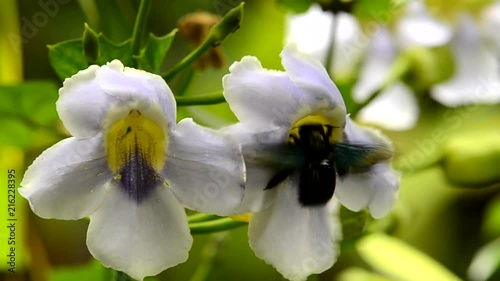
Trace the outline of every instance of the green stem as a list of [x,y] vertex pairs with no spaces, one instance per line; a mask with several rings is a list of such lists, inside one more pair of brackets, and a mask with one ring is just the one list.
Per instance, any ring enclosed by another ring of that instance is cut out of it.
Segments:
[[194,62],[196,60],[213,47],[215,40],[211,37],[207,37],[204,42],[200,45],[187,56],[177,64],[173,67],[165,74],[162,76],[167,82],[173,78],[176,75],[183,69]]
[[221,218],[220,217],[216,215],[200,213],[198,213],[188,216],[188,223],[194,223],[208,221],[213,220]]
[[373,101],[376,98],[385,90],[385,85],[376,90],[364,101],[358,104],[356,104],[355,108],[356,109],[351,112],[351,117],[354,118],[355,118],[362,108],[363,108]]
[[1,33],[0,40],[0,84],[15,84],[20,83],[23,79],[22,47],[23,43],[21,38],[20,21],[18,10],[18,1],[12,0],[7,0],[2,2],[2,7],[0,10],[0,29]]
[[170,69],[167,73],[162,76],[167,82],[170,80],[183,69],[187,66],[191,64],[209,50],[213,47],[220,45],[229,35],[233,33],[239,28],[243,15],[243,8],[244,4],[243,1],[240,5],[232,9],[222,18],[220,22],[215,25],[211,28],[210,32],[204,41],[194,50],[176,65]]
[[407,56],[402,56],[397,59],[392,65],[387,77],[382,85],[376,90],[363,102],[356,105],[355,110],[351,111],[351,115],[354,119],[360,110],[366,106],[379,96],[382,92],[392,85],[397,81],[401,79],[411,71],[411,61]]
[[233,229],[247,224],[247,223],[239,221],[234,220],[228,217],[209,221],[190,223],[189,226],[191,230],[191,234],[205,234],[223,231]]
[[193,67],[190,67],[186,70],[188,70],[185,76],[181,82],[179,84],[178,89],[176,95],[177,97],[182,96],[184,95],[189,87],[190,86],[195,74]]
[[225,99],[221,92],[217,92],[217,93],[193,96],[180,96],[176,97],[176,101],[178,106],[204,105],[208,105],[217,104],[225,102]]
[[201,253],[197,268],[189,281],[204,281],[209,280],[210,274],[211,273],[216,261],[216,258],[219,248],[225,237],[225,235],[218,234],[216,235],[212,235],[209,240],[204,246]]
[[136,280],[130,277],[126,274],[122,272],[118,271],[112,270],[112,281],[134,281]]
[[334,16],[332,26],[332,31],[331,31],[329,43],[326,55],[325,62],[324,61],[325,68],[329,74],[330,77],[333,81],[333,72],[332,65],[334,58],[335,47],[335,43],[337,31],[337,26],[339,22],[337,12]]
[[145,29],[147,17],[151,6],[151,0],[141,0],[139,10],[136,19],[133,31],[132,38],[132,55],[134,59],[134,63],[137,64],[135,57],[139,56],[142,45],[142,41],[143,35]]

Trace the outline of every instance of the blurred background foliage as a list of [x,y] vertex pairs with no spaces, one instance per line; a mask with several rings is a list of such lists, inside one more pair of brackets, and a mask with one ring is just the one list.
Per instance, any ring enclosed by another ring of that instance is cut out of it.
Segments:
[[[500,107],[496,102],[481,105],[473,104],[448,107],[430,99],[427,90],[440,80],[448,79],[457,68],[447,52],[413,52],[409,68],[401,78],[414,92],[421,111],[415,125],[408,129],[398,131],[381,128],[392,140],[396,149],[395,167],[401,172],[400,199],[390,216],[377,221],[370,219],[366,212],[355,213],[342,209],[344,233],[339,260],[330,270],[307,280],[395,280],[456,280],[491,281],[500,280]],[[0,139],[1,179],[7,179],[7,169],[15,169],[18,184],[24,171],[41,152],[67,135],[57,116],[55,103],[62,80],[51,67],[47,46],[82,37],[85,22],[92,29],[116,43],[125,42],[131,35],[140,0],[53,0],[27,1],[5,0],[0,5],[0,117],[2,128]],[[3,261],[8,253],[7,234],[3,228],[0,234],[0,247],[2,256],[0,280],[62,281],[67,280],[111,280],[113,273],[91,257],[85,244],[88,220],[72,221],[45,220],[33,215],[24,199],[17,195],[16,275],[6,271],[10,266]],[[289,15],[307,12],[313,0],[248,0],[245,4],[243,21],[239,30],[225,40],[221,48],[223,67],[200,69],[190,66],[169,82],[174,94],[190,96],[221,92],[221,81],[231,63],[246,55],[256,55],[267,69],[282,69],[279,56],[284,42]],[[197,235],[188,261],[147,280],[284,280],[273,268],[254,256],[248,245],[246,226],[211,235]],[[215,0],[171,1],[153,0],[146,30],[158,36],[169,34],[186,14],[201,11],[221,15],[239,4],[239,0]],[[370,24],[381,20],[377,15],[397,7],[403,10],[413,1],[380,0],[338,1],[320,0],[323,9],[332,13],[350,12],[356,16],[362,26],[369,28]],[[434,16],[456,25],[458,14],[468,12],[480,19],[480,11],[495,1],[431,0],[426,2]],[[213,105],[179,107],[178,118],[193,117],[198,123],[216,128],[237,121],[225,103]],[[348,107],[354,115],[363,103],[356,104],[352,94],[362,63],[353,60],[348,71],[332,77],[343,93]],[[160,73],[167,71],[196,47],[189,39],[177,33],[160,68]],[[391,26],[400,19],[399,14],[383,24]],[[7,203],[7,192],[1,192],[0,200]],[[0,216],[2,223],[8,218],[5,209]],[[500,63],[500,50],[497,50],[496,63]]]

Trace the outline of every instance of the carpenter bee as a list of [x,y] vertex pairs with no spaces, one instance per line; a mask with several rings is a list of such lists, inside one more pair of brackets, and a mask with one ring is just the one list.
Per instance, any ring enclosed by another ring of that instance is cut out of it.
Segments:
[[330,125],[313,124],[311,125],[303,125],[297,128],[296,132],[290,134],[287,150],[289,154],[294,155],[295,161],[284,161],[289,164],[282,165],[276,174],[271,178],[265,189],[271,189],[275,187],[283,181],[294,172],[298,172],[299,176],[299,202],[304,206],[312,206],[326,204],[332,197],[334,193],[336,185],[337,177],[341,178],[350,173],[356,173],[365,172],[373,165],[392,156],[392,151],[388,146],[378,145],[355,144],[347,142],[349,136],[344,136],[344,142],[334,142],[331,137],[333,132],[334,127]]

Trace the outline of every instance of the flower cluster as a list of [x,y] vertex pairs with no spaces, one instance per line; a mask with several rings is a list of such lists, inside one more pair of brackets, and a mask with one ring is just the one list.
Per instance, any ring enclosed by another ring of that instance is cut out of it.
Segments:
[[285,71],[265,70],[256,57],[246,57],[232,65],[223,80],[225,98],[240,122],[217,131],[199,126],[189,118],[176,123],[176,105],[174,95],[160,76],[126,67],[117,59],[101,67],[94,65],[66,80],[60,90],[57,110],[65,127],[73,137],[61,141],[41,154],[26,172],[19,191],[28,200],[33,211],[43,218],[72,219],[91,217],[86,242],[92,255],[104,264],[138,279],[157,274],[186,260],[192,241],[184,207],[201,212],[223,216],[252,212],[249,228],[250,245],[256,255],[272,265],[285,277],[291,280],[305,280],[309,274],[322,272],[332,266],[338,254],[337,242],[341,237],[340,224],[336,215],[340,203],[354,212],[367,207],[374,218],[385,216],[394,204],[398,189],[398,177],[390,166],[392,148],[389,141],[377,131],[359,127],[347,115],[342,96],[320,63],[296,50],[295,46],[287,46],[282,53],[282,61]]
[[[500,37],[498,32],[500,13],[500,5],[499,1],[470,2],[472,12],[457,5],[453,8],[440,2],[429,3],[429,1],[415,0],[395,5],[369,25],[365,26],[355,15],[348,13],[335,14],[321,10],[318,4],[313,5],[304,15],[293,15],[288,18],[286,42],[298,43],[300,49],[324,61],[327,56],[328,39],[333,30],[337,31],[334,38],[335,46],[332,65],[332,71],[339,77],[351,72],[358,73],[352,91],[353,98],[358,102],[366,101],[376,90],[381,90],[380,95],[360,111],[357,120],[366,123],[375,124],[391,130],[407,130],[415,126],[419,115],[418,98],[425,94],[447,107],[455,107],[474,104],[496,104],[500,99],[500,86],[498,52],[500,44]],[[397,79],[391,80],[390,74],[396,69],[406,68]]]

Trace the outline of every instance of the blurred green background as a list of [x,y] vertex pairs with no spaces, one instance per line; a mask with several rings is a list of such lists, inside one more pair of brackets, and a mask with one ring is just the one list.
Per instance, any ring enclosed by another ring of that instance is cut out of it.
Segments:
[[[366,213],[352,214],[343,209],[347,236],[342,242],[339,260],[330,270],[307,280],[434,280],[449,271],[463,280],[500,280],[500,148],[500,104],[472,105],[448,108],[423,95],[419,95],[420,117],[415,127],[404,131],[384,131],[392,140],[396,149],[395,167],[401,172],[400,199],[391,214],[380,220],[366,219]],[[62,82],[50,65],[47,46],[82,36],[85,22],[92,28],[119,43],[130,37],[139,4],[139,0],[56,0],[26,1],[4,0],[0,5],[0,118],[2,129],[0,135],[0,175],[7,182],[7,170],[15,168],[17,185],[21,181],[23,172],[41,152],[67,135],[58,119],[55,107],[57,92]],[[112,274],[91,257],[84,242],[88,221],[65,221],[41,219],[32,213],[24,199],[18,195],[16,199],[16,274],[8,272],[9,265],[5,262],[9,249],[7,239],[9,234],[3,226],[0,235],[0,280],[62,281],[67,280],[110,280]],[[306,10],[310,3],[306,1],[281,1],[249,0],[245,2],[244,17],[240,29],[225,40],[221,48],[225,63],[221,69],[194,70],[192,79],[184,94],[188,96],[222,91],[221,78],[227,73],[230,64],[245,55],[257,56],[265,68],[282,69],[279,56],[284,42],[286,16]],[[187,262],[146,280],[189,280],[200,264],[206,262],[213,265],[205,280],[284,280],[272,267],[255,257],[248,245],[246,226],[235,230],[209,235],[197,235]],[[178,20],[188,13],[203,11],[219,14],[238,4],[238,0],[194,1],[168,1],[154,0],[146,29],[156,35],[165,35],[178,26]],[[192,117],[201,124],[216,128],[236,121],[226,104],[179,107],[178,118]],[[174,40],[161,69],[166,71],[196,47],[179,33]],[[395,1],[355,1],[363,20],[370,20],[370,11],[385,9]],[[466,273],[480,250],[486,251],[479,263],[483,277]],[[0,218],[3,225],[7,223],[7,191],[2,188]],[[185,71],[170,83],[174,94],[184,88]],[[333,78],[345,95],[350,95],[353,81]],[[429,1],[436,7],[458,6],[450,1]],[[437,264],[435,268],[422,267],[419,262]],[[473,11],[465,4],[472,1],[457,1]],[[354,217],[354,225],[345,218]]]

